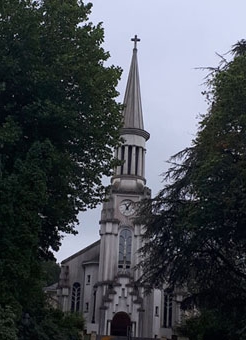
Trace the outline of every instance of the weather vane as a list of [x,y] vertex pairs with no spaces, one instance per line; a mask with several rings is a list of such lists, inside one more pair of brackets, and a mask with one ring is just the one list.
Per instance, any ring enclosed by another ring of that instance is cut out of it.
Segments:
[[135,38],[133,38],[130,40],[134,42],[134,49],[137,49],[137,43],[141,41],[140,40],[137,36],[136,34],[134,37]]

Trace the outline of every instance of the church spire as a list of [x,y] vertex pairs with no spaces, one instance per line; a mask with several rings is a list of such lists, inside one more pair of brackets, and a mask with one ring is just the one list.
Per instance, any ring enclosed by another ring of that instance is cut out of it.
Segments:
[[124,116],[124,128],[132,128],[144,130],[143,117],[141,99],[140,88],[139,73],[138,69],[137,52],[137,42],[141,41],[135,34],[135,37],[131,39],[134,43],[133,53],[131,63],[126,89],[124,100],[125,107],[123,112]]
[[133,53],[126,89],[124,101],[125,106],[123,111],[124,123],[121,132],[121,136],[125,142],[115,151],[115,157],[123,162],[116,169],[115,175],[112,177],[112,181],[113,186],[119,188],[116,190],[122,190],[136,192],[143,190],[146,182],[145,177],[145,143],[149,138],[149,133],[144,130],[142,107],[141,103],[140,86],[137,57],[137,44],[140,40],[135,34],[135,38],[131,39],[134,43]]

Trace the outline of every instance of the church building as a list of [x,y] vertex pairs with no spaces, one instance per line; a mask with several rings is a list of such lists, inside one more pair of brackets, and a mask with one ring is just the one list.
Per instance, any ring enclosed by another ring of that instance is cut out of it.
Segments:
[[109,335],[148,338],[159,338],[164,337],[171,339],[175,331],[175,325],[181,320],[180,303],[183,296],[177,292],[173,293],[155,289],[148,296],[144,292],[144,287],[137,282],[141,274],[140,269],[134,270],[139,260],[138,249],[142,246],[143,227],[135,223],[134,219],[136,212],[136,203],[151,195],[151,190],[146,186],[145,169],[145,163],[146,143],[151,135],[144,129],[137,55],[137,44],[139,40],[136,35],[132,40],[134,44],[133,52],[124,100],[124,125],[121,132],[124,143],[115,152],[115,156],[122,161],[122,165],[117,167],[114,175],[111,179],[111,187],[109,196],[107,201],[103,203],[100,222],[100,240],[92,244],[64,260],[61,265],[61,273],[58,288],[58,299],[60,307],[63,311],[82,312],[86,321],[87,334],[94,332],[98,335]]

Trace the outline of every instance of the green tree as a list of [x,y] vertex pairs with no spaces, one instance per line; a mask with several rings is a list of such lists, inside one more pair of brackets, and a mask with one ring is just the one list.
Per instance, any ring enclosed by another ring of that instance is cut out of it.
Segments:
[[42,263],[43,281],[43,286],[46,287],[47,287],[55,283],[58,283],[60,274],[61,268],[59,264],[53,260],[49,260],[47,261],[43,261]]
[[184,321],[179,328],[179,332],[184,336],[188,337],[191,340],[217,340],[219,339],[228,340],[230,339],[226,333],[225,329],[226,327],[226,321],[221,314],[214,310],[203,310],[198,314],[193,316],[185,320]]
[[12,309],[8,306],[4,308],[3,309],[0,305],[0,339],[3,340],[17,340],[17,333],[18,331],[15,323],[16,321],[16,316]]
[[139,222],[145,226],[145,245],[142,250],[144,257],[142,267],[144,272],[142,280],[151,286],[155,285],[160,287],[165,283],[172,289],[176,286],[186,287],[188,295],[183,304],[187,308],[193,305],[216,311],[228,321],[226,333],[235,335],[231,339],[239,339],[242,333],[246,313],[245,309],[246,301],[246,187],[246,41],[241,41],[233,47],[234,58],[229,62],[223,59],[219,67],[213,70],[208,77],[208,89],[205,93],[210,104],[208,112],[201,120],[200,127],[192,146],[180,152],[171,159],[171,166],[165,175],[166,184],[157,196],[151,200],[145,201],[141,209]]
[[19,326],[18,339],[21,340],[28,340],[26,339],[35,340],[37,339],[42,340],[82,340],[82,333],[84,329],[84,319],[82,315],[75,313],[64,313],[59,310],[55,309],[46,309],[48,308],[37,311],[35,315],[31,316],[27,315],[22,319]]
[[122,120],[121,105],[116,102],[117,93],[116,88],[121,72],[118,67],[104,65],[110,55],[102,49],[104,33],[100,24],[95,26],[87,21],[92,5],[75,0],[44,0],[40,1],[24,0],[7,0],[0,3],[0,181],[0,262],[1,290],[0,304],[13,306],[20,318],[23,311],[31,314],[33,306],[42,305],[41,286],[41,261],[52,257],[52,250],[58,250],[61,243],[61,233],[75,233],[78,212],[95,206],[105,196],[105,189],[102,183],[102,176],[111,174],[115,161],[112,155],[112,150],[119,142],[119,130]]

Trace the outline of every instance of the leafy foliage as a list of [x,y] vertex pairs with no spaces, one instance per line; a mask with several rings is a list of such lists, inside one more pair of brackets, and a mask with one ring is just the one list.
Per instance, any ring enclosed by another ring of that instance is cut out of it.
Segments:
[[7,0],[0,3],[0,181],[0,274],[1,278],[0,289],[1,293],[0,302],[3,306],[11,305],[20,318],[21,313],[28,313],[33,318],[33,308],[43,306],[42,289],[41,261],[52,258],[52,251],[60,248],[62,232],[75,234],[78,212],[94,206],[105,197],[105,188],[102,183],[102,176],[111,174],[116,161],[112,156],[112,149],[119,144],[119,130],[122,124],[121,105],[116,102],[117,93],[116,87],[122,71],[117,67],[104,65],[110,55],[101,48],[104,36],[101,25],[94,26],[87,21],[92,5],[75,0],[43,0],[39,1],[27,0]]
[[16,316],[10,306],[5,306],[7,307],[3,308],[0,306],[0,339],[9,340],[17,340],[17,328],[15,324],[16,320]]
[[[0,132],[1,148],[1,167],[3,191],[7,189],[4,185],[15,185],[14,180],[20,182],[19,177],[28,178],[40,184],[27,189],[41,195],[36,210],[38,215],[37,224],[42,226],[40,230],[40,248],[46,255],[50,246],[57,251],[59,244],[58,231],[72,232],[77,213],[87,207],[94,207],[103,196],[105,191],[101,181],[102,175],[110,175],[113,166],[112,149],[119,141],[119,127],[121,123],[120,107],[113,99],[118,95],[115,89],[120,73],[119,68],[102,66],[109,56],[100,46],[103,41],[103,31],[99,24],[96,28],[89,23],[79,24],[87,19],[91,5],[85,5],[81,2],[51,0],[38,3],[30,1],[7,1],[1,12],[0,32],[1,40],[1,67],[0,72],[1,86],[1,128]],[[11,181],[9,176],[15,176]],[[37,178],[33,177],[37,173]]]
[[228,63],[224,58],[219,68],[213,69],[208,78],[208,90],[205,94],[210,103],[210,108],[207,114],[202,117],[199,130],[192,146],[180,152],[171,159],[171,166],[165,177],[167,183],[156,197],[143,203],[140,214],[139,222],[145,225],[145,245],[142,250],[144,257],[142,264],[143,272],[142,280],[152,286],[162,286],[165,282],[171,289],[175,286],[180,286],[188,290],[188,295],[183,304],[184,309],[196,305],[209,309],[217,308],[218,313],[223,311],[222,315],[229,320],[234,314],[240,319],[245,321],[246,282],[246,135],[246,45],[244,40],[233,47],[234,59]]
[[19,332],[18,336],[20,340],[28,339],[51,340],[71,340],[69,339],[77,340],[81,340],[81,333],[84,329],[84,321],[83,317],[79,314],[74,313],[70,314],[65,314],[59,310],[49,309],[44,309],[41,313],[37,314],[33,317],[23,319],[19,328]]
[[188,340],[200,340],[207,339],[211,340],[222,339],[227,339],[225,332],[221,328],[221,324],[223,323],[223,319],[218,320],[217,314],[212,313],[214,312],[203,310],[200,315],[196,315],[190,318],[180,327],[180,331],[182,335],[184,335],[190,339]]
[[61,269],[60,265],[54,261],[50,260],[48,261],[46,261],[42,262],[43,281],[43,287],[47,287],[59,281],[59,277]]

